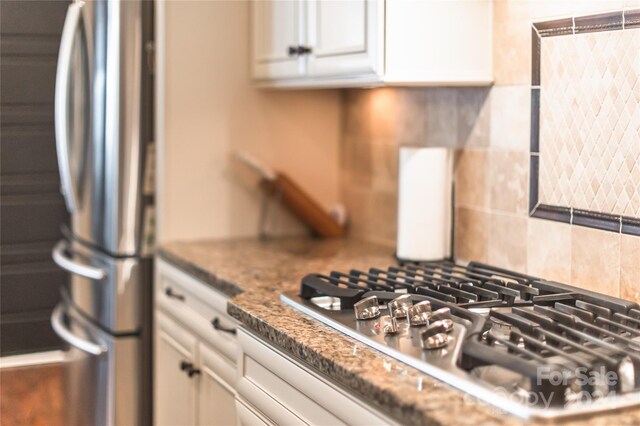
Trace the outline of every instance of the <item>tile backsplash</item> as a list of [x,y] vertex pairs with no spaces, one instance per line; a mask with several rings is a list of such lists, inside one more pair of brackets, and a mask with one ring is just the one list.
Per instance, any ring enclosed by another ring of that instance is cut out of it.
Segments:
[[[632,18],[640,13],[638,9],[543,22],[534,24],[532,96],[536,101],[532,110],[534,127],[532,134],[532,161],[535,167],[532,179],[535,188],[531,207],[535,216],[546,217],[537,211],[552,205],[550,217],[574,223],[590,219],[586,224],[618,232],[622,224],[634,224],[633,218],[640,218],[640,143],[640,28]],[[623,233],[632,233],[632,226],[622,226]]]
[[593,229],[529,217],[529,177],[531,94],[530,77],[531,23],[550,16],[585,11],[597,11],[626,6],[629,2],[529,1],[502,0],[494,3],[494,68],[497,83],[492,88],[420,88],[348,90],[343,93],[343,123],[341,143],[341,185],[342,197],[351,215],[351,235],[395,247],[397,211],[397,155],[399,146],[444,146],[457,148],[455,171],[456,184],[454,236],[455,257],[465,260],[479,260],[640,302],[640,237]]

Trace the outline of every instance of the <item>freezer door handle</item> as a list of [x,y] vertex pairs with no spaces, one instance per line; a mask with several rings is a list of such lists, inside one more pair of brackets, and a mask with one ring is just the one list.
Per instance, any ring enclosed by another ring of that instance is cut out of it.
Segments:
[[72,346],[77,348],[87,353],[95,356],[99,356],[107,352],[107,347],[101,344],[94,343],[81,338],[75,335],[68,329],[64,323],[64,306],[62,303],[57,305],[53,311],[51,319],[51,324],[54,331],[60,338]]
[[69,89],[70,75],[73,56],[74,38],[81,21],[81,12],[84,2],[79,1],[71,3],[68,8],[61,38],[56,74],[54,106],[54,121],[56,145],[62,192],[64,196],[69,213],[73,213],[76,208],[76,195],[73,188],[70,165],[69,152],[69,124],[68,119]]
[[52,257],[54,262],[63,269],[71,273],[85,277],[90,279],[99,281],[104,279],[107,275],[106,271],[100,268],[78,263],[67,256],[67,243],[64,239],[57,243],[52,252]]

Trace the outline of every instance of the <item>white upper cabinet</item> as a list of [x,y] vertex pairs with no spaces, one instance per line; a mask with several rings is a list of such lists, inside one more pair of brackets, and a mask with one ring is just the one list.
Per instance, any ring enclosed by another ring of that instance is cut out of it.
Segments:
[[253,1],[252,25],[253,35],[253,72],[254,78],[262,79],[275,78],[289,78],[303,76],[305,62],[302,56],[297,54],[297,50],[304,42],[301,30],[302,10],[305,6],[302,0],[284,0],[264,1]]
[[348,87],[394,85],[488,85],[492,83],[492,0],[252,0],[253,77],[258,85],[269,87]]
[[382,72],[382,53],[379,48],[380,43],[376,41],[376,37],[379,33],[379,19],[384,15],[383,2],[360,0],[310,0],[306,2],[307,8],[306,24],[307,32],[307,46],[311,49],[307,57],[308,75],[312,77],[343,76],[360,76]]

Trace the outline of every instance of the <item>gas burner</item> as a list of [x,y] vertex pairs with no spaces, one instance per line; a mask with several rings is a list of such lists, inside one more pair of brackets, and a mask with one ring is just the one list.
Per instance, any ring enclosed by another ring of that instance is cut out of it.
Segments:
[[537,417],[548,418],[581,414],[640,404],[640,308],[638,304],[560,283],[545,280],[476,262],[464,265],[445,260],[430,262],[406,262],[384,269],[371,268],[367,272],[356,270],[307,275],[302,280],[299,294],[286,293],[281,296],[283,301],[354,338],[475,396],[514,414],[526,418]]

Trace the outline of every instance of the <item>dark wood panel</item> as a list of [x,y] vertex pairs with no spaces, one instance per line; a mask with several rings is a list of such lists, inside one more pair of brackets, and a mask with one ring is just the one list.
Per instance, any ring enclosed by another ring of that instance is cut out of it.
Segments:
[[60,39],[57,35],[31,36],[8,34],[3,34],[0,43],[1,53],[2,57],[17,56],[15,57],[32,56],[42,56],[54,58],[57,57]]
[[11,175],[3,176],[0,185],[1,194],[4,196],[20,194],[47,193],[58,194],[60,185],[59,175],[56,173],[46,173],[44,174],[16,175]]
[[[4,266],[0,276],[1,280],[0,287],[2,294],[0,305],[4,322],[6,315],[31,311],[50,310],[58,303],[60,286],[65,285],[68,276],[51,262],[49,263],[37,264],[31,263],[19,265]],[[30,297],[23,297],[26,293]]]
[[0,226],[1,230],[0,243],[4,245],[21,242],[31,242],[56,239],[60,237],[60,224],[67,222],[68,216],[61,197],[55,194],[36,194],[32,195],[8,196],[3,197],[3,202],[0,208]]
[[55,57],[51,58],[47,57],[3,57],[0,66],[0,83],[2,86],[2,97],[1,102],[7,104],[43,104],[41,103],[53,104],[54,98],[56,63]]
[[48,104],[29,104],[25,105],[13,104],[0,104],[0,113],[2,120],[0,123],[0,127],[3,130],[15,128],[29,128],[32,124],[41,127],[45,126],[49,132],[53,129],[54,117],[53,105]]
[[49,0],[45,1],[23,0],[2,0],[0,3],[0,33],[4,36],[5,34],[38,35],[50,35],[59,36],[64,22],[67,6],[70,1],[62,0]]
[[0,301],[0,354],[5,355],[61,348],[62,344],[50,327],[51,308],[60,301],[59,287],[67,283],[68,275],[54,265],[50,257],[51,248],[60,237],[60,224],[69,221],[60,191],[53,125],[53,109],[57,53],[68,1],[0,0],[0,113],[2,117],[0,128],[0,260],[0,290],[2,294]]
[[45,127],[31,126],[27,129],[9,129],[3,130],[0,136],[0,165],[3,175],[16,174],[30,174],[57,173],[58,170],[54,135],[53,128]]
[[6,244],[2,246],[2,250],[0,253],[0,266],[4,267],[8,265],[23,264],[27,264],[33,262],[51,262],[51,251],[57,240],[47,240],[28,243],[24,243]]
[[31,313],[15,319],[7,318],[3,315],[0,325],[0,355],[5,356],[25,353],[45,351],[59,349],[63,347],[63,343],[52,330],[50,322],[51,311],[44,311],[37,313]]

